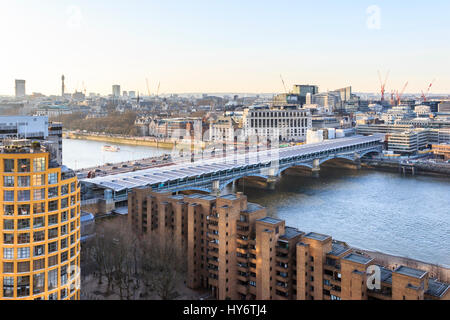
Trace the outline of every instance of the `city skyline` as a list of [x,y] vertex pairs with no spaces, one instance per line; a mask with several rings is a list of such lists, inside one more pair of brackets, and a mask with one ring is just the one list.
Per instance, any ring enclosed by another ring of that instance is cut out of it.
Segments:
[[408,80],[407,93],[420,93],[435,79],[431,93],[450,93],[450,67],[446,60],[450,46],[443,41],[450,30],[445,15],[450,5],[442,1],[433,1],[433,5],[402,2],[393,4],[386,1],[353,3],[349,1],[334,3],[327,1],[316,3],[285,1],[275,3],[250,1],[245,3],[231,2],[222,3],[170,1],[165,3],[130,1],[126,3],[115,3],[78,1],[40,2],[21,1],[0,5],[0,38],[6,50],[0,51],[0,95],[14,95],[14,79],[26,79],[26,93],[61,94],[60,76],[66,75],[66,92],[82,91],[109,94],[113,84],[120,84],[123,91],[132,90],[147,94],[146,79],[149,79],[151,93],[155,93],[160,82],[160,94],[169,93],[249,92],[256,93],[285,92],[280,79],[281,73],[289,90],[296,83],[318,84],[321,92],[351,85],[355,92],[379,92],[378,69],[384,74],[390,69],[387,91],[400,90]]

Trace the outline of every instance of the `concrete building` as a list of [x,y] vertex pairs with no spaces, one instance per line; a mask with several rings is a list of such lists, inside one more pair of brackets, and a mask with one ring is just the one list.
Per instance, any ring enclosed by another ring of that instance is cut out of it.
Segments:
[[429,129],[415,129],[401,132],[392,133],[387,136],[388,150],[396,153],[403,154],[413,154],[417,152],[426,148],[429,142]]
[[438,104],[438,112],[441,113],[450,113],[450,101],[444,101],[446,102],[442,102]]
[[247,137],[251,136],[261,138],[264,140],[293,141],[305,141],[307,130],[312,127],[312,123],[311,114],[309,109],[304,109],[285,107],[279,107],[277,108],[261,108],[245,109],[243,116],[243,127],[245,136]]
[[334,111],[340,108],[342,103],[340,94],[335,92],[327,92],[325,93],[320,93],[313,95],[312,100],[313,104],[316,104],[324,108],[327,108]]
[[398,105],[400,106],[395,106],[390,109],[386,112],[382,114],[381,119],[382,120],[387,124],[394,124],[397,120],[410,119],[415,117],[416,116],[414,112],[412,110],[410,106],[406,105]]
[[113,97],[117,98],[120,97],[121,91],[120,85],[113,85],[112,88],[112,93]]
[[73,171],[54,165],[52,150],[47,149],[45,144],[28,140],[4,140],[0,152],[0,178],[2,182],[0,202],[0,228],[2,236],[0,240],[1,257],[0,262],[0,300],[73,300],[80,299],[80,288],[74,284],[80,279],[79,267],[80,263],[80,186]]
[[42,141],[49,141],[55,142],[47,147],[54,147],[55,159],[59,165],[62,165],[62,123],[48,122],[48,117],[44,116],[0,116],[0,140],[23,139],[30,139]]
[[[356,252],[345,243],[333,240],[331,236],[311,232],[307,233],[285,225],[285,221],[267,216],[265,208],[248,202],[246,196],[240,193],[220,196],[194,194],[188,195],[176,195],[154,192],[149,188],[136,188],[128,196],[129,209],[128,220],[134,231],[141,235],[152,234],[164,239],[171,239],[187,253],[187,287],[194,289],[204,288],[209,290],[215,299],[270,300],[397,300],[450,299],[450,285],[430,278],[428,272],[402,266],[393,270],[377,264],[376,260],[367,255]],[[376,266],[380,269],[379,289],[367,286],[367,280],[370,275],[369,266]]]
[[214,142],[233,143],[237,140],[237,136],[240,132],[236,131],[240,129],[240,124],[239,120],[234,117],[228,116],[230,117],[222,116],[214,121],[210,122],[209,135],[209,141]]
[[15,97],[18,98],[23,98],[26,96],[26,92],[25,85],[26,81],[24,80],[15,80]]

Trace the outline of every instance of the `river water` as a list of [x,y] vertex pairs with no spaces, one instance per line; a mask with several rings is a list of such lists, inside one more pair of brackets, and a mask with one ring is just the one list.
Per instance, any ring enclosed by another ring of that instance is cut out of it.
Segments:
[[[353,246],[416,259],[450,267],[450,179],[424,176],[404,176],[394,173],[366,170],[332,169],[322,169],[318,178],[285,176],[277,183],[274,190],[262,190],[252,188],[242,182],[236,187],[229,186],[226,191],[231,192],[242,191],[248,196],[248,200],[265,206],[270,215],[286,220],[286,225],[294,227],[306,232],[312,231],[330,235],[335,239],[344,241]],[[166,149],[120,145],[121,151],[117,153],[101,152],[102,142],[74,140],[64,140],[63,151],[63,160],[66,165],[75,169],[104,163],[138,159],[167,153]]]

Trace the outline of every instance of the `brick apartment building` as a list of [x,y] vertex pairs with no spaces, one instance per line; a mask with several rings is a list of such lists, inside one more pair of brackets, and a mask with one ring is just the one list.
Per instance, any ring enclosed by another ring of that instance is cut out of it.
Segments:
[[368,299],[387,300],[450,299],[450,285],[430,278],[428,272],[403,266],[391,270],[380,265],[381,275],[381,289],[369,290],[366,284],[369,274],[367,267],[377,264],[372,257],[355,252],[343,242],[334,240],[329,236],[312,232],[306,233],[285,225],[283,220],[267,217],[265,208],[253,203],[248,203],[246,196],[240,193],[221,196],[195,194],[189,195],[173,195],[169,193],[154,192],[149,188],[136,188],[129,195],[129,222],[137,234],[158,234],[162,239],[170,237],[179,246],[187,251],[187,284],[191,289],[208,288],[216,299],[303,300],[364,300]]

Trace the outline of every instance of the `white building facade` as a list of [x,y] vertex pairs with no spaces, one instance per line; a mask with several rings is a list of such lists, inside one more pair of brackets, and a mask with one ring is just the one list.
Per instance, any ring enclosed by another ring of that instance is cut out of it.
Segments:
[[273,109],[266,108],[264,109],[245,109],[243,117],[243,127],[245,136],[257,136],[260,138],[287,142],[294,141],[305,141],[306,139],[307,130],[312,127],[312,120],[310,110],[306,109],[291,109],[287,108]]

